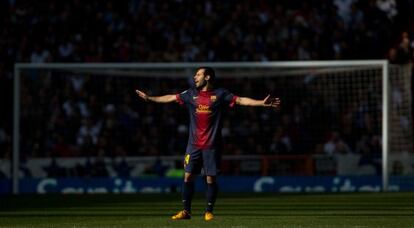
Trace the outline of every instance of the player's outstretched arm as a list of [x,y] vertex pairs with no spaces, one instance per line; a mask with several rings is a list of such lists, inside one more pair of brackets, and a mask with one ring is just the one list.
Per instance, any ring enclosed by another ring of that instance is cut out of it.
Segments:
[[268,95],[267,97],[262,100],[258,100],[247,97],[240,97],[236,100],[236,104],[244,106],[253,106],[266,107],[270,107],[274,108],[279,109],[280,107],[281,102],[279,98],[273,98]]
[[154,96],[149,96],[145,93],[139,90],[136,90],[136,92],[140,98],[141,98],[145,101],[149,101],[157,103],[167,103],[176,102],[177,100],[176,95],[172,95]]

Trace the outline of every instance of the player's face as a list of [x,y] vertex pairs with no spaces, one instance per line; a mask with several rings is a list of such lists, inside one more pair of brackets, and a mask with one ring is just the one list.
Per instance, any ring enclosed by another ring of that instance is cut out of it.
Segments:
[[196,88],[199,89],[203,88],[206,84],[207,86],[207,80],[205,78],[204,71],[206,70],[202,69],[199,69],[194,76],[194,80]]

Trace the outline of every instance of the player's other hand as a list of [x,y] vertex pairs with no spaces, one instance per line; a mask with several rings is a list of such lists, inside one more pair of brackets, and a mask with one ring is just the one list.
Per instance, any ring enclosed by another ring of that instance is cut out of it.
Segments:
[[148,95],[145,93],[139,90],[135,90],[135,91],[139,96],[140,97],[145,101],[148,101]]
[[269,107],[276,108],[278,111],[280,108],[281,102],[280,98],[275,97],[277,98],[270,97],[270,95],[268,95],[263,101],[263,103],[265,107]]

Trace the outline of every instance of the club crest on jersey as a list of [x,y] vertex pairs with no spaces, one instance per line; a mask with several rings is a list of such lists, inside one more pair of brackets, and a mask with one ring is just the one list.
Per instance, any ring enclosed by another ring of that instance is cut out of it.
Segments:
[[199,96],[193,96],[193,100],[196,100],[198,97]]
[[217,96],[216,95],[212,95],[211,97],[210,95],[210,100],[213,102],[217,100]]

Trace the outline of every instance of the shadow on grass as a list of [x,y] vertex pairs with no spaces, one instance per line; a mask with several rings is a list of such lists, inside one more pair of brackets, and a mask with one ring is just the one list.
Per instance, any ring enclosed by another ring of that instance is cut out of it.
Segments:
[[[261,217],[259,218],[268,217],[339,217],[337,216],[344,217],[342,216],[351,217],[414,217],[414,213],[399,214],[391,213],[362,213],[364,214],[356,213],[331,213],[327,214],[319,213],[293,213],[289,214],[285,213],[273,213],[275,214],[267,213],[256,213],[252,212],[248,213],[216,213],[217,216],[252,217]],[[0,214],[0,218],[3,217],[17,217],[21,218],[28,217],[28,218],[35,217],[71,217],[75,216],[82,217],[142,217],[164,217],[168,218],[173,215],[169,213],[150,213],[132,213],[126,214],[108,213],[102,214],[104,213],[58,213],[54,214],[38,213],[23,214],[21,213],[12,213]],[[193,214],[193,216],[197,216],[202,214]]]

